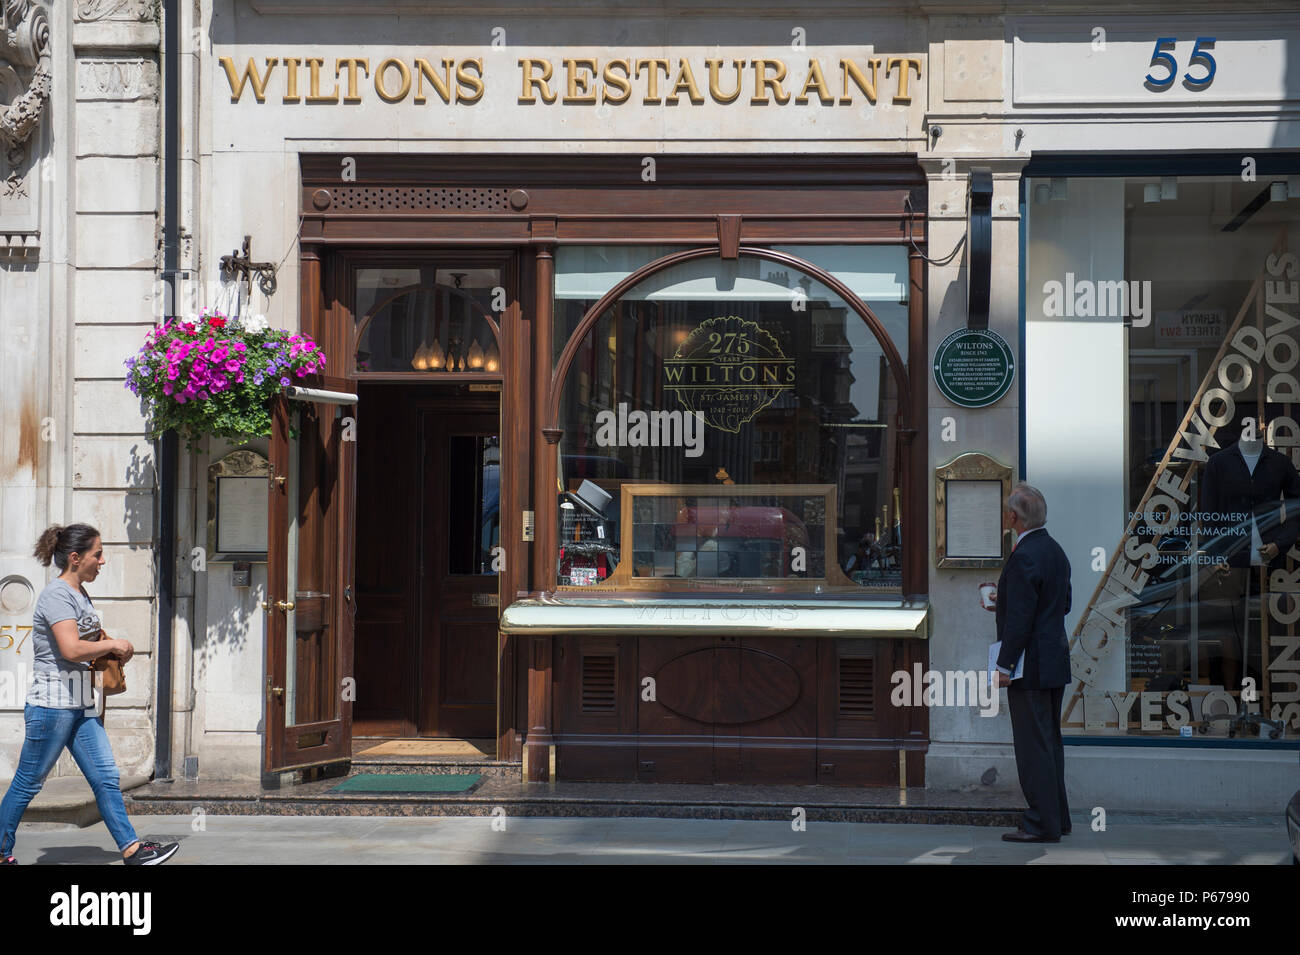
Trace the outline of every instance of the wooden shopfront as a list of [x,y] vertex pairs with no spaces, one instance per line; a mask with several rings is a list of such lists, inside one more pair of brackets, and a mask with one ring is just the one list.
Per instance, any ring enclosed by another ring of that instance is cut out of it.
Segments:
[[652,177],[640,156],[361,156],[355,177],[341,182],[339,155],[301,156],[301,329],[324,345],[332,366],[312,387],[332,394],[284,404],[273,440],[266,755],[269,771],[347,760],[353,737],[495,738],[498,759],[521,760],[526,779],[923,785],[928,726],[924,708],[890,706],[891,673],[927,666],[926,332],[924,318],[925,179],[911,157],[654,156]]

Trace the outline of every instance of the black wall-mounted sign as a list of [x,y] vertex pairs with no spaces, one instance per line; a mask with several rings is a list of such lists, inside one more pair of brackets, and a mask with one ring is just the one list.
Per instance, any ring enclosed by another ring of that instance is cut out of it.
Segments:
[[993,184],[991,169],[986,168],[973,168],[970,172],[967,202],[968,212],[968,312],[967,328],[984,329],[988,328],[991,273],[991,215]]

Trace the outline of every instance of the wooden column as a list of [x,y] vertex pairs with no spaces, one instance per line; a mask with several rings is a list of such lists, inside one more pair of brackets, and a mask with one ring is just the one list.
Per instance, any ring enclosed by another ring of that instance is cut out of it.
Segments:
[[303,244],[300,249],[300,265],[299,296],[300,300],[299,331],[311,336],[325,351],[331,363],[330,371],[334,374],[346,374],[347,363],[343,361],[342,350],[332,341],[328,339],[321,327],[322,319],[322,266],[319,246]]
[[[516,599],[517,594],[530,588],[529,545],[522,540],[522,511],[532,508],[531,470],[532,342],[524,274],[532,270],[521,268],[521,255],[513,256],[506,285],[516,293],[501,317],[501,356],[503,375],[500,412],[501,422],[501,544],[505,561],[499,576],[499,613]],[[520,640],[498,632],[497,714],[497,759],[521,760],[522,743],[526,730],[526,695],[521,698],[525,655],[519,648]]]
[[[553,246],[554,220],[544,223],[534,222],[534,235],[544,240],[535,246],[533,330],[533,356],[532,409],[534,461],[532,497],[535,515],[535,532],[533,568],[533,591],[553,591],[555,584],[556,441],[560,435],[550,430],[546,417],[553,367],[553,291],[554,269]],[[524,750],[525,782],[550,781],[550,763],[553,744],[553,707],[552,686],[553,639],[549,636],[527,637],[528,685],[528,727]]]

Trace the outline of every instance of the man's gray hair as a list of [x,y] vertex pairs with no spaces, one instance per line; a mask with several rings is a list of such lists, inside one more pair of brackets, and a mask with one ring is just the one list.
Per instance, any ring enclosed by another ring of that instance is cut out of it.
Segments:
[[1027,483],[1021,482],[1014,486],[1007,500],[1007,506],[1017,514],[1027,530],[1045,525],[1047,513],[1046,500],[1040,491]]

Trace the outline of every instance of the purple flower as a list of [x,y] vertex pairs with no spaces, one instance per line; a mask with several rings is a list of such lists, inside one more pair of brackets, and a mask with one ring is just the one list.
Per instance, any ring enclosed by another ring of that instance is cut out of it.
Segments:
[[257,372],[254,377],[254,384],[260,387],[263,383],[263,376],[261,372]]
[[288,377],[280,377],[280,385],[285,388],[290,387],[291,383]]

